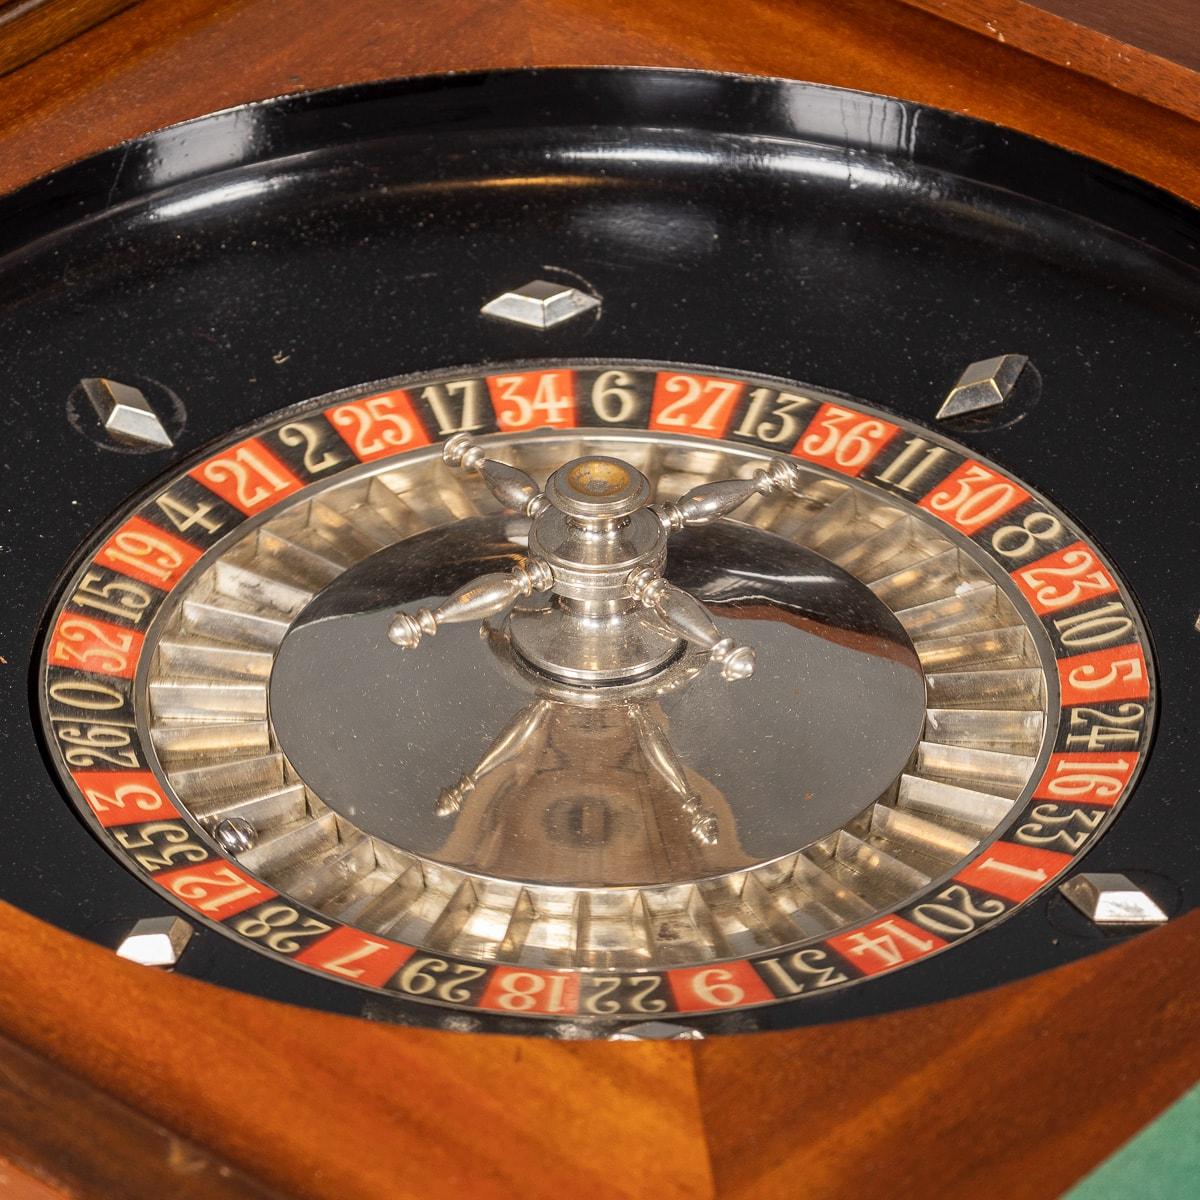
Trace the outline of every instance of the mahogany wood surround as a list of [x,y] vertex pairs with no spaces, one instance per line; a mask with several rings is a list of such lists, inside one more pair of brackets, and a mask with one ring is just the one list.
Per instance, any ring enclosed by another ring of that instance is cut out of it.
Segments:
[[[113,1177],[139,1178],[139,1195],[294,1196],[348,1200],[370,1197],[724,1197],[855,1200],[876,1194],[886,1172],[888,1197],[1054,1198],[1176,1097],[1200,1074],[1200,998],[1195,987],[1200,918],[1195,915],[1044,976],[929,1008],[823,1028],[695,1042],[611,1045],[456,1035],[389,1027],[284,1007],[136,966],[0,905],[0,1060],[0,1169],[11,1169],[15,1196],[112,1196]],[[404,74],[495,66],[629,64],[712,68],[785,75],[895,94],[1013,126],[1101,159],[1200,202],[1200,124],[891,0],[413,0],[145,0],[0,80],[0,184],[11,188],[52,167],[160,125],[280,92]],[[1096,1041],[1091,1029],[1113,1021],[1125,1035]],[[79,1130],[69,1154],[60,1130]]]
[[132,4],[136,0],[0,0],[0,74],[15,69],[100,22],[114,13]]
[[1200,119],[1200,6],[1189,0],[946,0],[904,0],[965,27],[1189,116]]

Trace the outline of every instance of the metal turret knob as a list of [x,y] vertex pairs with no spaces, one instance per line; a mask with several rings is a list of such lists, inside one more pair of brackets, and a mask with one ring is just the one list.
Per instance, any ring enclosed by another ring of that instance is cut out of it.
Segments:
[[673,585],[652,570],[646,569],[633,578],[631,590],[634,598],[653,611],[675,632],[685,640],[709,651],[712,661],[720,665],[722,677],[729,681],[746,678],[753,674],[756,654],[751,647],[736,645],[732,638],[722,638],[717,627],[701,603],[687,592]]
[[519,598],[550,587],[553,581],[553,574],[545,564],[532,559],[506,573],[491,573],[478,577],[457,590],[434,610],[423,608],[412,614],[401,612],[394,617],[389,630],[389,639],[403,648],[414,648],[424,636],[433,636],[443,624],[485,619],[509,608]]
[[507,621],[511,645],[532,667],[561,681],[588,686],[641,679],[675,659],[685,643],[706,651],[728,681],[750,677],[755,665],[754,651],[721,634],[703,604],[662,577],[668,537],[675,530],[714,523],[754,496],[794,488],[798,476],[793,465],[780,458],[746,479],[719,480],[692,489],[678,501],[651,507],[652,488],[646,477],[629,463],[604,455],[570,460],[552,474],[543,491],[525,471],[491,458],[467,434],[460,434],[446,442],[442,458],[451,468],[476,472],[502,506],[530,516],[529,557],[507,573],[484,575],[459,589],[437,608],[397,614],[388,633],[394,643],[410,649],[445,623],[497,617],[536,592],[551,592],[547,606],[510,612]]
[[443,448],[443,461],[449,466],[467,471],[477,471],[496,499],[506,508],[523,513],[532,518],[545,509],[549,503],[532,477],[520,469],[497,460],[487,458],[482,448],[478,446],[468,434],[460,433],[448,439]]

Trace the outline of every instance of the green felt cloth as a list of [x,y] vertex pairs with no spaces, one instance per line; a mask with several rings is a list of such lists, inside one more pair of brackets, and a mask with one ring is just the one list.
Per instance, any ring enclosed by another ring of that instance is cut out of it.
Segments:
[[1178,1101],[1065,1194],[1062,1200],[1200,1200],[1200,1085]]

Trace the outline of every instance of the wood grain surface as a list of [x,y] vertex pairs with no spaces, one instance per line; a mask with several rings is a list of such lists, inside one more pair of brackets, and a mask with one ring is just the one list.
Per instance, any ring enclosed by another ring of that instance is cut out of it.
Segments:
[[[134,966],[0,905],[0,1032],[78,1081],[82,1106],[98,1090],[149,1121],[148,1145],[183,1137],[281,1194],[317,1198],[662,1197],[846,1198],[1054,1197],[1185,1089],[1200,1070],[1200,1001],[1194,988],[1200,914],[1050,974],[931,1008],[820,1029],[692,1043],[601,1045],[428,1033],[294,1010]],[[145,0],[0,80],[0,186],[11,187],[66,161],[166,123],[280,92],[411,73],[504,66],[614,64],[688,66],[787,75],[903,96],[1013,126],[1091,155],[1200,201],[1200,124],[892,0],[412,0]],[[111,1122],[89,1141],[93,1154],[160,1169],[154,1152],[127,1150]],[[29,1153],[52,1184],[56,1149],[31,1141]],[[72,1169],[87,1176],[85,1152]]]
[[[885,1196],[890,1200],[960,1197],[1041,1200],[1058,1195],[1193,1084],[1200,1075],[1200,995],[1194,985],[1200,944],[1200,912],[1175,925],[1043,976],[926,1009],[786,1034],[708,1042],[697,1051],[699,1098],[710,1134],[713,1169],[723,1197],[837,1200]],[[755,1121],[728,1121],[728,1096]]]
[[290,91],[414,73],[506,66],[631,64],[694,67],[783,75],[896,95],[959,111],[1030,132],[1140,175],[1195,201],[1200,201],[1200,124],[891,0],[568,0],[407,0],[403,5],[373,0],[143,0],[135,6],[0,81],[0,187],[8,188],[63,163],[155,127],[236,103]]
[[[132,965],[0,904],[0,1028],[31,1050],[286,1194],[321,1200],[463,1197],[479,1200],[653,1197],[836,1200],[1003,1197],[1007,1200],[1050,1200],[1185,1090],[1197,1075],[1200,1005],[1193,966],[1200,952],[1200,913],[1047,975],[925,1009],[787,1033],[656,1044],[565,1043],[406,1029],[289,1008]],[[115,1129],[93,1144],[95,1153],[131,1162],[134,1151]]]
[[1052,62],[1196,119],[1200,119],[1200,5],[1194,0],[905,0],[915,6]]
[[193,1142],[170,1131],[81,1078],[5,1038],[0,1038],[0,1195],[7,1200],[62,1200],[63,1196],[91,1200],[244,1200],[279,1200],[281,1194],[253,1180]]
[[281,1006],[135,966],[0,904],[0,1029],[22,1044],[291,1195],[337,1200],[469,1197],[474,1200],[655,1197],[694,1200],[713,1194],[689,1044],[615,1046],[448,1034],[389,1027]]
[[136,0],[10,0],[0,4],[0,74],[11,71],[72,38],[122,9],[130,6]]

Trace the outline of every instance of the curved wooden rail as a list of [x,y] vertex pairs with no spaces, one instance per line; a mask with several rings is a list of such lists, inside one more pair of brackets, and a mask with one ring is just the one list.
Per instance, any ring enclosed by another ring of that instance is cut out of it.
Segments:
[[426,72],[534,65],[664,65],[774,74],[886,93],[963,112],[1029,132],[1096,157],[1200,202],[1200,124],[892,0],[565,0],[407,0],[403,5],[363,0],[143,0],[131,8],[0,81],[0,188],[6,189],[62,163],[156,127],[237,103],[301,89]]
[[[0,1044],[0,1154],[74,1195],[370,1197],[724,1197],[855,1200],[887,1190],[889,1198],[995,1196],[1044,1200],[1057,1195],[1185,1089],[1200,1074],[1199,914],[1055,972],[938,1006],[824,1028],[689,1043],[609,1045],[454,1035],[387,1027],[289,1008],[139,968],[0,905],[0,1035],[33,1053]],[[415,0],[400,5],[353,0],[145,0],[0,81],[0,187],[12,187],[63,162],[174,120],[281,92],[403,74],[498,66],[627,64],[689,66],[778,74],[890,93],[1001,122],[1087,153],[1200,202],[1200,125],[890,0]]]
[[[138,966],[0,905],[0,1032],[270,1187],[313,1200],[466,1196],[476,1200],[646,1197],[862,1200],[886,1177],[888,1198],[1001,1196],[1013,1200],[1053,1198],[1186,1089],[1200,1071],[1200,995],[1193,985],[1200,946],[1200,913],[1055,972],[932,1007],[818,1028],[690,1042],[615,1044],[452,1034],[381,1025],[284,1006]],[[118,1122],[108,1119],[103,1138],[75,1138],[76,1156],[95,1155],[97,1167],[138,1159]],[[162,1180],[160,1195],[181,1195],[169,1156],[151,1154],[141,1167],[143,1185]],[[67,1114],[41,1111],[32,1137],[49,1137]]]

